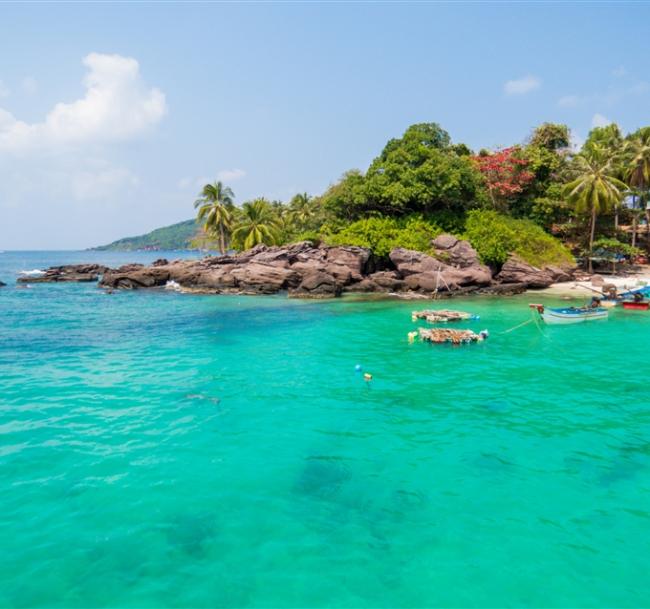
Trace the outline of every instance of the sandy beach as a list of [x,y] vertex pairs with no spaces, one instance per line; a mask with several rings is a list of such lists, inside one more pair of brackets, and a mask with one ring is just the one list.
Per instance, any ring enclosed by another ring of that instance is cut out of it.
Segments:
[[615,285],[619,293],[646,285],[650,285],[650,265],[645,265],[619,274],[611,274],[595,275],[591,280],[565,282],[553,284],[546,289],[530,291],[531,293],[541,294],[569,299],[582,299],[592,296],[597,293],[602,293],[602,285]]

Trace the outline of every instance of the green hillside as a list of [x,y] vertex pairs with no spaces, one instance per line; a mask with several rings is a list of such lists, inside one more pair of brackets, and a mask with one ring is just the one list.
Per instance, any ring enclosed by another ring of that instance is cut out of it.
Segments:
[[107,251],[163,250],[173,250],[198,249],[197,242],[201,242],[202,232],[195,220],[188,220],[179,223],[157,229],[143,235],[124,238],[105,245],[93,248],[94,250]]

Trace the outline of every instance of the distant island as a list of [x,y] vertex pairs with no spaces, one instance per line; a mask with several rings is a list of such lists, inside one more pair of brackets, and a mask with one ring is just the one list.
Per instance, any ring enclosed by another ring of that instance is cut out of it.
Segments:
[[167,250],[188,250],[205,249],[206,242],[202,228],[196,220],[192,219],[159,228],[142,235],[123,238],[106,245],[90,248],[96,251],[135,251],[142,250],[146,251]]

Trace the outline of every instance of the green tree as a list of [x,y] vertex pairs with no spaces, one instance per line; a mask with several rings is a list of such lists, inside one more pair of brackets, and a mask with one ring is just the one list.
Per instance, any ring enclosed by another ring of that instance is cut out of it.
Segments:
[[240,249],[249,249],[259,244],[274,245],[280,241],[280,228],[277,216],[269,202],[263,198],[259,198],[243,204],[238,222],[232,233],[232,241],[234,246]]
[[627,189],[627,185],[615,176],[617,170],[612,159],[601,147],[595,145],[589,147],[574,158],[573,167],[574,178],[565,185],[563,193],[577,213],[587,213],[591,216],[589,243],[589,253],[588,270],[592,271],[592,257],[597,215],[610,211],[620,204]]
[[212,184],[206,184],[203,188],[198,199],[194,203],[195,209],[198,209],[197,220],[203,222],[206,233],[210,233],[218,235],[220,252],[224,254],[227,252],[228,240],[232,226],[234,202],[234,192],[228,187],[224,186],[222,182],[217,181]]
[[567,125],[551,123],[545,122],[534,130],[529,141],[529,146],[538,147],[555,152],[565,150],[570,146],[570,131]]
[[312,223],[316,219],[317,211],[314,201],[307,193],[299,193],[294,196],[289,203],[289,210],[288,212],[290,220],[299,232],[307,230],[312,227]]
[[[624,143],[622,153],[623,159],[625,182],[638,193],[638,198],[641,204],[641,210],[648,201],[648,190],[650,187],[650,127],[645,127],[630,135]],[[634,224],[633,231],[632,246],[636,246],[637,216],[635,212],[633,220]],[[646,212],[647,221],[650,223],[650,218]],[[636,195],[634,198],[636,204]]]

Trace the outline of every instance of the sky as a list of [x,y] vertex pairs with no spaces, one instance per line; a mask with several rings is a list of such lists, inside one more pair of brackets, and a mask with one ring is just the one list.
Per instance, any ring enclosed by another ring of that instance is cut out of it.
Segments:
[[568,123],[578,146],[592,127],[614,121],[626,132],[650,123],[650,74],[648,70],[650,3],[392,3],[388,2],[166,3],[0,3],[0,249],[84,249],[193,217],[193,202],[205,181],[222,180],[234,190],[237,203],[259,196],[287,201],[296,192],[320,193],[352,167],[365,170],[390,137],[398,137],[414,122],[439,122],[455,140],[476,149],[501,147],[524,141],[535,126],[545,121]]

